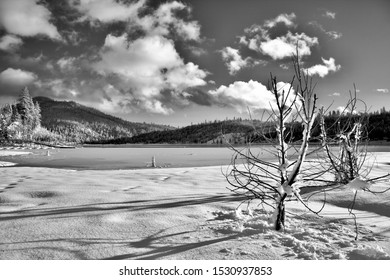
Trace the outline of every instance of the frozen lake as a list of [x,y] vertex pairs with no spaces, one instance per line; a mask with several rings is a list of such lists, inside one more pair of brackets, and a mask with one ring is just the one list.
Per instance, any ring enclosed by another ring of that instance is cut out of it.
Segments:
[[[20,166],[49,167],[58,168],[81,169],[96,169],[100,170],[111,169],[133,169],[144,168],[151,164],[153,155],[156,160],[156,165],[166,167],[188,167],[228,165],[230,163],[233,151],[226,147],[178,146],[160,145],[126,145],[124,146],[94,147],[88,147],[73,149],[56,149],[50,150],[50,156],[47,156],[47,150],[31,150],[31,155],[1,157],[2,160],[16,163]],[[253,146],[251,149],[253,153],[266,160],[276,160],[276,158],[264,150],[270,146]],[[390,146],[369,146],[369,152],[390,152]]]

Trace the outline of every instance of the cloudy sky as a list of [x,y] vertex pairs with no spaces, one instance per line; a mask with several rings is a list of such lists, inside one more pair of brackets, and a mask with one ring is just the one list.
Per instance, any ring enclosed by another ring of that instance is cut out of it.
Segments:
[[248,117],[247,108],[256,113],[269,106],[270,98],[266,85],[271,71],[282,82],[288,83],[292,77],[291,56],[297,43],[303,66],[318,84],[316,88],[320,104],[335,108],[344,105],[355,82],[359,95],[373,111],[386,106],[390,111],[390,0],[329,0],[325,1],[313,0],[187,0],[181,1],[127,0],[0,0],[0,103],[12,102],[26,85],[33,96],[46,96],[59,100],[73,100],[128,120],[161,123],[179,126],[210,120],[237,117]]

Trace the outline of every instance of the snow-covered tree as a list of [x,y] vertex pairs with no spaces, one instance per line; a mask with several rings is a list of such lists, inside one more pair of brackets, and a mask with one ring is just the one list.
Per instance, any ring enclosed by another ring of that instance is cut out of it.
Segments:
[[12,106],[8,104],[7,104],[0,108],[0,141],[5,141],[9,140],[8,129],[8,127],[11,123],[12,122],[13,110]]
[[[368,144],[369,140],[369,132],[368,130],[369,116],[365,102],[357,98],[356,88],[354,85],[354,93],[350,92],[350,98],[346,105],[336,120],[328,126],[325,122],[325,113],[323,108],[320,109],[320,125],[321,133],[320,137],[325,154],[323,167],[324,173],[329,173],[333,174],[333,181],[340,186],[349,186],[353,191],[348,209],[350,214],[354,217],[356,230],[356,240],[358,236],[358,230],[356,221],[356,217],[353,212],[358,193],[358,190],[379,194],[389,191],[390,188],[380,191],[375,191],[371,190],[371,183],[383,180],[390,178],[390,173],[385,174],[375,177],[369,176],[373,167],[373,162],[369,162]],[[359,111],[357,107],[359,101],[363,106],[363,111]],[[333,135],[329,135],[328,132],[332,126],[335,127]],[[322,192],[326,192],[325,188]]]
[[[337,119],[330,124],[325,124],[325,113],[323,108],[320,109],[320,127],[321,133],[320,137],[325,153],[325,160],[330,167],[329,172],[334,173],[334,180],[338,183],[343,184],[347,184],[358,178],[367,181],[375,181],[383,177],[373,178],[368,178],[372,167],[368,162],[369,154],[367,149],[369,141],[369,134],[368,127],[370,114],[369,116],[365,102],[357,98],[356,88],[354,85],[354,93],[350,92],[350,96],[349,100]],[[358,102],[362,104],[362,110],[358,110]],[[333,132],[329,135],[331,128]]]
[[[317,113],[317,98],[314,92],[315,87],[310,77],[300,68],[298,53],[293,60],[295,74],[289,83],[280,83],[272,74],[268,88],[275,100],[270,107],[270,116],[266,122],[272,126],[276,133],[275,137],[265,137],[271,134],[263,131],[262,135],[271,147],[267,152],[274,154],[278,162],[265,161],[259,156],[252,153],[249,145],[247,149],[242,150],[232,147],[234,153],[231,166],[227,171],[226,176],[232,191],[244,195],[250,200],[257,199],[262,204],[271,206],[274,210],[272,218],[276,230],[283,229],[285,222],[285,202],[288,197],[294,197],[309,209],[299,194],[303,181],[302,167],[306,157],[313,126]],[[289,122],[300,122],[303,127],[303,131],[299,141],[294,143],[293,128],[287,128]],[[270,125],[266,125],[268,130]]]
[[34,130],[40,127],[41,119],[41,113],[40,108],[38,103],[34,103],[32,98],[27,87],[25,87],[22,92],[18,99],[16,104],[14,105],[7,104],[0,109],[0,140],[6,141],[13,140],[26,140],[31,141]]

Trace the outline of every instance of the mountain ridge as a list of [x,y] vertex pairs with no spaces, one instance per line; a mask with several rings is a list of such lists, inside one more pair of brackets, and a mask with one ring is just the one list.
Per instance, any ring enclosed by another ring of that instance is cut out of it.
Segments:
[[95,141],[125,137],[131,137],[137,135],[154,131],[165,130],[173,130],[172,126],[127,121],[122,119],[102,112],[94,108],[82,105],[73,101],[60,101],[52,99],[48,97],[39,96],[32,99],[39,104],[41,111],[41,125],[50,131],[63,136],[64,140],[70,142],[78,142]]

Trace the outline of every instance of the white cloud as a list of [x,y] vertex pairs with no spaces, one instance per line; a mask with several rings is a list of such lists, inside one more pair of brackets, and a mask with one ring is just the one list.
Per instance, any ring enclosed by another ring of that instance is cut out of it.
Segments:
[[[351,112],[351,110],[350,109],[345,107],[346,106],[341,106],[337,107],[336,112],[337,110],[340,114],[344,115],[352,113]],[[353,109],[352,114],[358,114],[358,111],[354,110]]]
[[199,57],[203,55],[207,54],[207,50],[204,49],[204,48],[193,46],[187,46],[187,47],[191,52],[194,55]]
[[132,78],[145,85],[158,83],[162,82],[159,74],[164,68],[171,69],[184,64],[175,49],[172,41],[160,36],[151,36],[138,39],[132,42],[128,42],[128,38],[126,34],[118,37],[108,34],[101,54],[101,60],[94,65],[95,69],[106,74],[111,73],[119,74],[125,77]]
[[[87,20],[93,22],[109,23],[114,22],[127,22],[127,32],[120,36],[110,34],[106,36],[104,45],[100,50],[98,59],[91,66],[95,71],[108,78],[116,78],[115,88],[118,92],[111,88],[105,88],[104,96],[108,97],[104,102],[104,108],[125,108],[142,110],[162,114],[169,114],[173,112],[171,106],[187,104],[191,96],[184,93],[187,88],[202,86],[207,83],[205,79],[208,73],[192,62],[184,62],[175,47],[174,41],[168,38],[173,37],[188,41],[201,41],[200,34],[200,26],[197,21],[190,21],[191,9],[186,5],[177,1],[165,2],[152,9],[146,0],[134,1],[98,0],[83,0],[73,3],[79,11],[86,15],[79,20]],[[205,50],[189,46],[185,47],[192,50],[195,55],[201,55]],[[135,38],[129,38],[128,34],[140,34]],[[109,98],[112,93],[116,98]],[[65,61],[61,62],[65,65]]]
[[80,84],[70,80],[60,79],[58,78],[56,79],[37,80],[34,84],[37,87],[42,91],[48,93],[52,96],[63,99],[68,99],[73,100],[74,97],[79,96],[81,95],[80,90]]
[[286,35],[278,37],[274,39],[268,38],[264,38],[261,42],[257,41],[255,45],[251,44],[250,43],[249,48],[259,51],[262,53],[271,57],[275,60],[283,59],[288,57],[292,57],[296,52],[296,48],[298,43],[298,51],[300,56],[306,56],[311,54],[311,47],[318,44],[318,39],[315,37],[310,37],[304,33],[298,34],[297,33],[293,34],[289,31]]
[[98,109],[99,109],[105,112],[113,113],[117,113],[123,111],[120,109],[122,109],[118,104],[122,102],[123,102],[123,96],[119,90],[113,85],[111,84],[107,84],[103,89],[103,91],[110,97],[104,98],[103,98],[101,102],[97,105]]
[[336,13],[334,12],[329,11],[325,11],[325,14],[324,12],[323,16],[331,19],[335,19],[336,15]]
[[61,70],[68,71],[74,70],[75,68],[74,64],[76,60],[76,58],[74,57],[63,57],[57,61],[57,65],[59,66]]
[[237,81],[227,87],[223,85],[218,88],[219,89],[209,91],[210,94],[216,98],[222,104],[234,107],[237,111],[242,112],[246,110],[248,106],[252,109],[262,109],[270,107],[270,102],[273,102],[273,95],[268,91],[267,87],[260,83],[256,81],[250,80],[249,82]]
[[6,35],[0,38],[0,49],[4,51],[8,51],[10,52],[14,51],[20,47],[23,43],[22,39],[16,36],[12,35]]
[[339,70],[341,67],[340,65],[336,65],[335,63],[335,59],[331,57],[329,60],[323,59],[325,58],[321,58],[324,64],[322,66],[321,64],[315,65],[307,69],[305,69],[310,76],[317,75],[321,77],[325,77],[327,75],[331,72],[335,72]]
[[178,33],[184,37],[189,39],[198,40],[200,33],[200,28],[197,22],[194,21],[190,22],[186,22],[174,16],[174,12],[177,10],[183,10],[188,9],[183,3],[174,1],[175,2],[170,2],[160,5],[154,15],[157,19],[157,22],[162,26],[166,27],[172,24],[176,28]]
[[136,27],[140,28],[148,35],[159,35],[166,36],[172,32],[174,32],[186,40],[200,40],[200,27],[197,21],[186,21],[178,17],[176,12],[185,10],[190,13],[190,9],[184,4],[180,2],[174,1],[161,4],[157,9],[141,16],[140,11],[150,10],[146,5],[147,0],[141,0],[134,2],[127,2],[111,0],[81,0],[77,1],[73,1],[73,6],[86,15],[79,20],[98,21],[103,23],[122,22],[128,22],[129,29]]
[[132,2],[127,4],[113,0],[80,0],[72,2],[73,6],[81,12],[85,14],[85,17],[81,20],[89,20],[94,21],[96,20],[105,23],[124,21],[137,17],[139,11],[144,5],[146,1],[142,0],[136,2]]
[[204,85],[207,83],[203,80],[206,77],[207,73],[199,68],[199,66],[191,62],[188,63],[180,65],[179,67],[175,67],[169,70],[166,74],[166,81],[169,87],[170,88],[180,92],[190,87],[194,87]]
[[197,21],[186,21],[176,16],[176,12],[180,10],[190,12],[189,8],[181,2],[174,1],[162,4],[151,14],[138,18],[136,23],[148,34],[155,35],[160,35],[165,36],[169,35],[172,31],[175,32],[183,38],[187,40],[193,40],[197,41],[200,40],[200,26]]
[[134,111],[140,110],[150,112],[157,114],[167,115],[173,113],[173,110],[164,106],[161,101],[158,100],[140,99],[131,95],[127,95],[122,93],[120,89],[110,83],[102,88],[104,97],[98,102],[97,107],[102,110],[106,112],[113,113],[128,113]]
[[223,60],[229,71],[230,75],[234,75],[243,68],[251,66],[253,66],[260,63],[259,61],[256,61],[249,57],[243,59],[240,54],[238,49],[236,49],[229,47],[225,47],[225,48],[221,50],[221,52]]
[[35,81],[38,77],[35,73],[30,72],[19,69],[7,68],[7,69],[1,72],[0,75],[0,84],[1,84],[14,87],[20,87],[28,85]]
[[[210,90],[209,93],[216,99],[218,103],[235,108],[239,112],[244,112],[248,107],[252,110],[258,110],[263,109],[270,110],[272,106],[274,109],[276,105],[275,96],[268,90],[266,86],[256,81],[250,80],[249,82],[237,81],[227,87],[223,85],[215,90]],[[281,95],[282,90],[288,91],[290,84],[282,82],[277,83],[277,89]],[[289,97],[287,103],[291,104],[295,97],[295,94],[292,92]]]
[[[109,83],[106,83],[102,88],[101,94],[104,97],[100,99],[94,106],[101,110],[105,112],[119,114],[117,113],[125,114],[137,110],[135,107],[141,102],[132,96],[124,94],[117,86]],[[156,112],[157,109],[162,109],[161,102],[157,102],[158,105],[152,104],[143,104],[141,110],[145,110],[145,107],[152,106],[146,111],[151,111]],[[164,114],[172,112],[165,108],[164,107],[160,113]],[[154,105],[154,110],[152,109]]]
[[187,88],[205,85],[206,83],[204,79],[207,75],[207,73],[191,62],[185,64],[175,49],[173,41],[158,35],[148,36],[129,42],[126,33],[121,36],[107,35],[104,46],[100,54],[102,59],[91,66],[97,71],[103,75],[107,76],[115,74],[120,78],[122,90],[126,91],[138,102],[140,106],[149,111],[156,113],[168,114],[173,111],[162,103],[163,96],[162,93],[166,89],[173,93],[179,93]]
[[342,37],[342,33],[337,31],[326,31],[326,34],[331,38],[335,40],[340,38]]
[[200,38],[200,27],[198,23],[194,21],[190,22],[178,21],[177,22],[175,25],[178,29],[178,33],[186,39],[189,40],[199,40]]
[[327,31],[321,24],[316,21],[312,21],[308,24],[311,25],[316,28],[320,30],[320,31],[324,33],[332,39],[336,40],[342,37],[342,33],[337,31]]
[[158,100],[144,99],[145,100],[141,100],[142,104],[142,106],[148,111],[157,114],[168,115],[173,113],[174,112],[173,109],[165,107],[162,102]]
[[344,114],[349,112],[349,110],[344,106],[340,106],[336,108],[336,112],[337,110],[340,114]]
[[[265,27],[257,24],[253,24],[253,25],[249,27],[244,29],[244,31],[247,35],[252,36],[253,36],[257,35],[261,37],[265,37],[269,36],[268,33],[268,28]],[[243,37],[238,37],[240,38],[240,42],[243,41],[242,43],[245,43],[245,36],[241,36]]]
[[380,88],[382,89],[378,89],[375,91],[382,93],[389,93],[389,89],[385,88]]
[[285,35],[272,36],[273,30],[272,30],[277,24],[281,23],[289,27],[296,27],[295,20],[297,16],[293,13],[289,14],[280,14],[275,19],[267,20],[261,25],[255,24],[250,27],[245,29],[245,35],[239,37],[239,43],[245,45],[250,49],[270,57],[275,60],[279,60],[291,57],[296,53],[296,49],[298,44],[298,51],[300,56],[307,56],[311,54],[311,48],[316,45],[318,45],[318,38],[309,36],[304,33],[294,33],[289,30]]
[[42,3],[37,0],[0,0],[0,23],[8,33],[10,33],[21,36],[31,37],[39,35],[43,35],[56,40],[62,39],[56,27],[50,21],[52,14]]
[[336,97],[341,96],[341,94],[337,92],[333,92],[335,93],[329,94],[329,96],[335,96]]
[[279,15],[273,19],[265,21],[264,26],[271,28],[275,27],[278,23],[283,23],[287,26],[290,27],[295,25],[294,22],[295,18],[296,20],[296,16],[294,13],[288,14],[284,13]]

